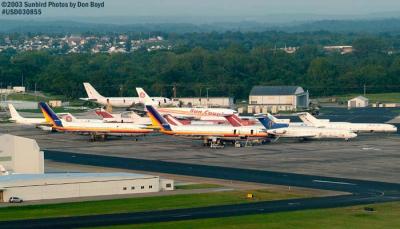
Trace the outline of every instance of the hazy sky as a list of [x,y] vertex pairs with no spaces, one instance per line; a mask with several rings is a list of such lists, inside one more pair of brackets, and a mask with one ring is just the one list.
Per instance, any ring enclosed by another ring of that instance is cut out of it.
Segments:
[[[105,9],[64,9],[60,10],[54,9],[45,9],[41,17],[73,17],[79,16],[84,17],[88,16],[92,17],[121,16],[139,17],[143,16],[154,17],[189,17],[187,16],[206,18],[238,18],[242,20],[246,19],[251,20],[258,17],[267,17],[272,15],[293,14],[305,14],[322,15],[328,17],[331,15],[365,15],[386,12],[400,12],[400,0],[105,0]],[[78,0],[56,0],[66,2]],[[91,0],[80,0],[83,2],[88,2]],[[103,0],[92,0],[101,2]],[[40,2],[46,0],[36,0]]]
[[255,14],[257,15],[291,13],[336,14],[365,14],[386,11],[395,11],[400,10],[400,0],[154,0],[150,1],[142,0],[106,0],[110,12],[117,13],[119,8],[125,13],[129,12],[140,15],[184,15],[191,14],[198,15],[227,16],[243,15],[247,16]]

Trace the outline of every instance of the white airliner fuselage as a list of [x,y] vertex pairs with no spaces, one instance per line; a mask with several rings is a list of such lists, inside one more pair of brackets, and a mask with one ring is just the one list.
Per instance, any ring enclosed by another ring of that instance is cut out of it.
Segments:
[[[128,108],[133,106],[133,105],[142,103],[143,98],[140,98],[146,96],[143,94],[139,94],[139,97],[105,97],[98,93],[93,86],[89,83],[83,83],[87,94],[89,98],[81,98],[81,100],[90,101],[100,104],[104,106],[109,106],[121,108]],[[152,97],[151,99],[154,101],[153,105],[158,106],[168,105],[172,105],[174,103],[169,98],[161,97]]]
[[266,132],[279,137],[290,138],[300,138],[321,139],[350,139],[356,137],[357,135],[351,131],[340,129],[322,128],[318,128],[306,126],[290,126],[286,128],[271,129]]
[[[334,129],[324,128],[319,128],[307,126],[302,123],[296,123],[296,125],[290,125],[290,120],[279,122],[275,122],[280,119],[277,119],[269,114],[267,116],[257,117],[260,124],[252,125],[259,129],[260,125],[264,127],[266,132],[271,135],[276,137],[291,138],[321,139],[326,139],[324,138],[333,139],[348,139],[356,137],[357,135],[347,130]],[[230,124],[234,126],[239,126],[243,125],[239,117],[233,117],[226,117]]]
[[148,129],[143,125],[139,125],[131,123],[115,123],[93,122],[77,122],[75,121],[67,122],[59,118],[49,106],[45,102],[40,102],[39,105],[46,120],[50,124],[51,124],[53,129],[60,132],[72,132],[82,134],[89,134],[93,136],[105,136],[109,135],[126,136],[133,136],[147,134],[152,132],[152,130]]
[[347,130],[358,133],[361,132],[397,132],[397,128],[393,125],[389,124],[385,124],[365,123],[359,123],[339,122],[321,121],[310,114],[305,112],[306,113],[300,113],[299,116],[302,121],[308,125],[320,128],[329,128]]
[[182,118],[190,118],[205,121],[226,121],[225,116],[228,116],[237,113],[236,111],[231,109],[217,108],[182,108],[176,107],[170,108],[164,107],[166,108],[157,108],[157,110],[160,114],[165,115],[169,114],[175,117]]

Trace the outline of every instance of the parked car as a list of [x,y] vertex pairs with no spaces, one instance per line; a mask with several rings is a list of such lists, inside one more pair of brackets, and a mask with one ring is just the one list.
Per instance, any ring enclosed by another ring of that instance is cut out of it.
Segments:
[[9,203],[22,203],[23,201],[24,200],[18,197],[10,197],[9,199]]

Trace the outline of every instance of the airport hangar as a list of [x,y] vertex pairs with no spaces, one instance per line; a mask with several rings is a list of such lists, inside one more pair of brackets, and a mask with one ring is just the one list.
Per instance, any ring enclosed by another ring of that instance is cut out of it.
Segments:
[[18,197],[24,200],[37,200],[66,198],[87,197],[113,195],[144,193],[174,190],[174,185],[173,180],[165,179],[161,179],[157,176],[131,173],[44,173],[44,166],[43,153],[40,149],[35,140],[5,134],[0,136],[0,202],[6,202],[11,197]]
[[309,107],[309,92],[304,90],[301,86],[254,86],[251,91],[249,97],[248,113],[264,113],[271,112],[275,113],[279,111],[295,111],[299,109],[305,109]]

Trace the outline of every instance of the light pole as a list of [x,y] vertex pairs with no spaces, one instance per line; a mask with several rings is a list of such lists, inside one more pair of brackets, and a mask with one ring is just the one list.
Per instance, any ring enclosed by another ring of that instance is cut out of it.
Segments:
[[209,94],[208,95],[209,89],[210,88],[206,88],[206,95],[207,99],[206,106],[208,108]]

